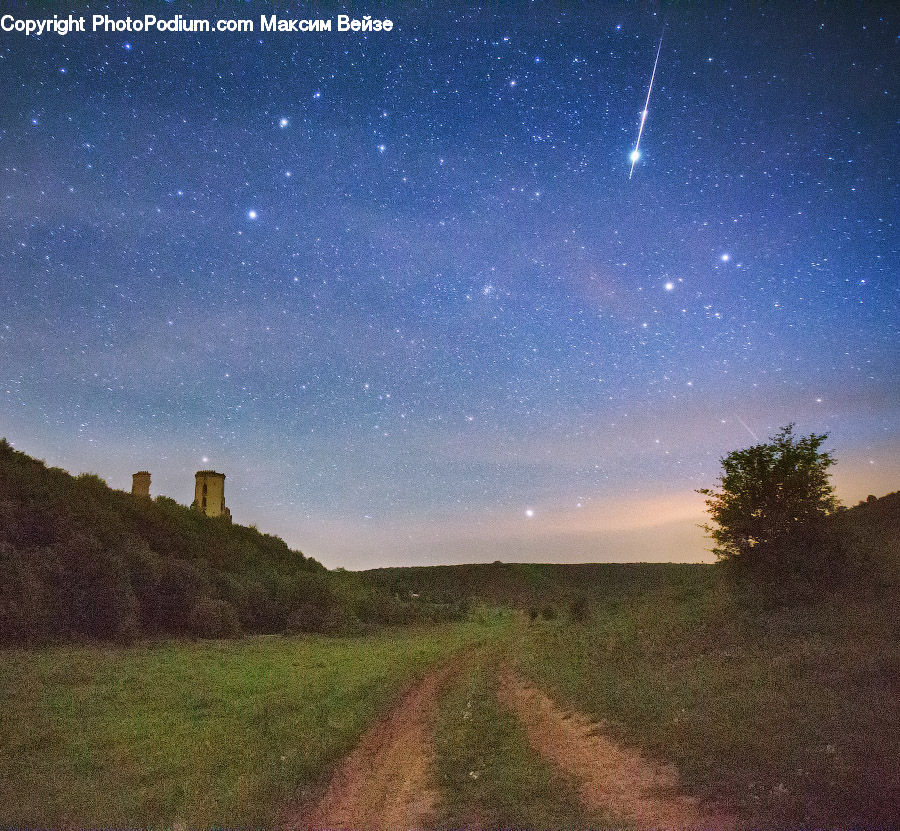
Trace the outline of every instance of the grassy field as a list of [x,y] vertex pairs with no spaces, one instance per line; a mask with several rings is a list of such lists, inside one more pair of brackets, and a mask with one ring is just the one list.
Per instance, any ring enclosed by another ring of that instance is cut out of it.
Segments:
[[537,620],[518,650],[519,667],[564,702],[607,723],[622,739],[676,764],[685,783],[698,794],[720,798],[760,827],[890,827],[896,818],[900,781],[896,750],[900,745],[896,695],[900,678],[895,585],[888,583],[847,588],[809,605],[782,610],[748,608],[720,583],[712,569],[677,572],[668,585],[645,592],[602,598],[586,623]]
[[496,696],[496,678],[486,666],[471,669],[444,697],[436,724],[435,746],[437,765],[436,775],[443,797],[437,820],[439,828],[475,827],[487,829],[530,828],[566,829],[599,827],[598,818],[589,818],[579,802],[574,784],[541,760],[529,746],[523,729],[514,715],[499,703]]
[[[174,641],[130,647],[59,647],[40,651],[0,650],[0,826],[268,826],[280,808],[315,789],[406,683],[460,649],[492,643],[559,703],[601,721],[624,742],[675,765],[689,791],[724,802],[755,827],[894,828],[900,789],[898,694],[900,687],[900,561],[900,494],[840,514],[842,532],[854,543],[854,569],[840,582],[787,606],[734,586],[722,568],[696,565],[469,566],[372,572],[392,595],[421,594],[422,600],[471,605],[483,600],[518,607],[519,614],[475,608],[469,622],[389,631],[357,638],[262,636],[236,641]],[[534,755],[517,720],[495,697],[498,656],[467,671],[442,701],[434,735],[443,828],[474,822],[490,827],[590,827],[570,782]]]
[[495,617],[487,621],[401,630],[360,638],[260,637],[218,642],[174,642],[128,648],[64,647],[40,651],[0,650],[0,826],[162,826],[181,821],[190,825],[266,826],[280,806],[321,779],[332,763],[351,748],[368,725],[383,711],[403,684],[458,649],[502,636],[509,619]]

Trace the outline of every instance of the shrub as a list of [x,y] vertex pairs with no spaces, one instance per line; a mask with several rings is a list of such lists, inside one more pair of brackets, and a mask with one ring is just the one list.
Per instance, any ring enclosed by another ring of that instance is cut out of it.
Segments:
[[578,595],[570,600],[569,607],[569,615],[571,620],[576,623],[586,623],[590,616],[590,607],[587,598],[582,595]]
[[343,606],[334,605],[327,609],[323,617],[321,631],[326,634],[335,635],[347,635],[360,634],[365,630],[360,620]]
[[72,634],[126,641],[132,639],[137,628],[138,601],[132,589],[127,568],[118,552],[103,547],[95,538],[76,533],[65,542],[60,542],[43,552],[44,570],[50,576],[48,580],[56,622],[60,634]]
[[156,591],[156,610],[158,628],[162,631],[178,632],[191,631],[190,622],[190,614],[194,606],[209,593],[208,582],[202,573],[191,563],[177,558],[161,557],[159,561],[159,570]]
[[50,614],[48,610],[47,590],[33,564],[10,546],[0,542],[0,642],[30,643],[44,641],[49,634]]
[[240,636],[240,627],[237,612],[231,604],[223,600],[208,598],[203,598],[195,603],[190,610],[189,619],[189,625],[191,633],[200,638],[233,638]]
[[325,618],[324,610],[321,606],[311,602],[306,602],[296,605],[288,616],[285,629],[288,634],[293,634],[321,632]]

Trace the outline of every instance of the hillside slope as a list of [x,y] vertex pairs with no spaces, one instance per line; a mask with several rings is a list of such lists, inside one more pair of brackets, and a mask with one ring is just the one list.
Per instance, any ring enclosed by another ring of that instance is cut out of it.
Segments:
[[[81,636],[129,640],[141,635],[186,633],[225,637],[242,631],[348,631],[366,625],[404,622],[422,615],[421,604],[402,603],[357,575],[329,572],[316,561],[288,547],[284,540],[250,528],[206,517],[167,498],[142,499],[108,487],[99,477],[87,474],[75,477],[15,450],[4,440],[0,440],[0,642],[37,642]],[[428,609],[430,617],[445,615],[448,610]]]

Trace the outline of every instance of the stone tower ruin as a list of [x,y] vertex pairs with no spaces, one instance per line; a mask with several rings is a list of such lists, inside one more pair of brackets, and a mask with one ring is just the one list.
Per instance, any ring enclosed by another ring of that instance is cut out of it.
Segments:
[[224,493],[225,474],[210,470],[196,472],[194,501],[192,507],[209,517],[223,517],[230,520],[231,516],[229,509],[225,506]]
[[150,492],[151,474],[147,471],[140,471],[133,474],[132,490],[131,491],[132,495],[137,497],[150,498]]

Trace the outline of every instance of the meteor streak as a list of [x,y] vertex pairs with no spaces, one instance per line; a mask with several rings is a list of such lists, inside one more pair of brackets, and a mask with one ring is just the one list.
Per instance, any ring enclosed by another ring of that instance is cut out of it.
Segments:
[[640,157],[639,146],[648,112],[649,101],[660,55],[664,31],[664,26],[663,26],[649,85],[644,108],[642,112],[637,140],[634,149],[630,155],[630,159],[632,163],[629,175],[629,181],[632,177],[636,163]]
[[757,435],[743,420],[740,416],[736,416],[737,420],[747,431],[755,441],[759,442],[759,439]]

